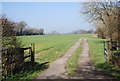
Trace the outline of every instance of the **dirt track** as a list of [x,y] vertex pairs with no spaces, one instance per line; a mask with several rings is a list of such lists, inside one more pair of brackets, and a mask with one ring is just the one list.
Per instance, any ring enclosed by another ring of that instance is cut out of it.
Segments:
[[62,77],[65,72],[66,72],[65,69],[66,63],[69,58],[78,47],[79,47],[81,39],[75,43],[64,55],[55,61],[51,63],[48,69],[47,69],[36,78],[37,79],[55,79],[64,78]]
[[83,39],[83,49],[81,55],[80,53],[80,58],[78,64],[79,62],[79,65],[76,76],[70,76],[67,78],[76,79],[111,79],[112,77],[106,75],[99,71],[94,67],[90,58],[89,49],[89,47],[87,39]]
[[[112,79],[112,77],[108,76],[103,73],[99,71],[94,67],[90,58],[89,51],[89,47],[87,39],[81,39],[75,43],[64,55],[55,61],[50,64],[49,68],[39,75],[36,79]],[[66,63],[69,58],[73,53],[79,46],[81,41],[83,41],[83,49],[81,55],[80,53],[80,58],[78,62],[79,63],[79,67],[78,68],[77,73],[76,75],[72,75],[72,76],[67,74],[65,69]]]

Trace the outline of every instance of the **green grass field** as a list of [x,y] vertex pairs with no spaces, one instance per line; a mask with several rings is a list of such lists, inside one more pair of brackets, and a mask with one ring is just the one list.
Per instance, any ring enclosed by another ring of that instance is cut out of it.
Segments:
[[63,46],[63,47],[67,45],[69,47],[68,45],[71,45],[81,37],[81,35],[38,35],[34,36],[26,36],[18,37],[22,40],[22,44],[25,46],[28,46],[32,43],[34,43],[36,47],[36,53],[40,52],[41,51],[48,50],[52,48],[56,48],[59,47],[59,48]]
[[82,35],[46,35],[40,36],[41,35],[37,36],[24,36],[20,38],[23,40],[23,45],[25,46],[29,46],[31,42],[32,43],[36,44],[35,45],[36,51],[36,62],[44,63],[45,62],[51,62],[63,55],[76,41],[82,37]]
[[[86,34],[83,34],[79,35],[41,35],[29,36],[25,36],[19,37],[22,41],[23,46],[26,47],[30,46],[31,43],[34,43],[35,45],[35,50],[36,48],[35,55],[35,62],[36,62],[34,66],[30,66],[30,64],[26,64],[26,68],[24,72],[22,73],[10,76],[9,76],[6,78],[13,79],[32,79],[34,78],[43,71],[47,68],[49,67],[49,63],[53,62],[55,60],[64,54],[75,42],[81,38],[87,38],[89,43],[91,56],[93,63],[97,68],[106,73],[110,75],[120,77],[120,73],[117,72],[115,68],[110,67],[106,62],[104,57],[103,46],[103,41],[105,40],[101,39],[95,38],[91,35]],[[78,58],[79,60],[79,55],[82,49],[82,43],[80,46],[70,58],[67,63],[67,72],[71,74],[75,74],[75,71],[78,65],[77,64]],[[48,63],[46,65],[46,62],[50,62]],[[73,66],[75,67],[72,67]]]

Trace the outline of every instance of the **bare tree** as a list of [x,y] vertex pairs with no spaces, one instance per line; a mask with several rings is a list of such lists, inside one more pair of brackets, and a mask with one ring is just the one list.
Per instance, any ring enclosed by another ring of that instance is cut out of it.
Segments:
[[[113,2],[115,3],[108,1],[110,2],[98,2],[86,3],[85,2],[83,6],[84,10],[82,10],[82,13],[88,16],[89,21],[95,24],[101,24],[102,27],[101,27],[97,25],[96,25],[96,29],[97,27],[100,31],[100,29],[105,29],[106,32],[105,33],[107,32],[107,36],[110,38],[111,42],[113,38],[115,39],[120,38],[120,36],[116,36],[115,33],[116,32],[117,34],[120,33],[118,25],[118,15],[117,2]],[[101,30],[103,31],[105,30]],[[118,42],[120,42],[119,40]]]

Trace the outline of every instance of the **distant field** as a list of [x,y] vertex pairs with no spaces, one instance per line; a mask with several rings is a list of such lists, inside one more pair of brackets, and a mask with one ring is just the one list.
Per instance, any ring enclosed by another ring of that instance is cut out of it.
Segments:
[[61,48],[64,47],[65,49],[67,45],[69,47],[71,45],[81,37],[83,37],[83,35],[38,35],[34,36],[23,36],[19,38],[22,40],[22,43],[24,46],[28,46],[32,43],[34,43],[36,48],[36,53],[40,52],[41,51],[47,50],[53,48]]
[[28,46],[32,43],[33,43],[35,44],[36,52],[35,58],[36,62],[42,63],[47,62],[51,62],[63,55],[74,43],[82,37],[87,37],[91,35],[38,35],[34,36],[23,36],[19,38],[22,40],[22,45],[23,43],[24,47]]

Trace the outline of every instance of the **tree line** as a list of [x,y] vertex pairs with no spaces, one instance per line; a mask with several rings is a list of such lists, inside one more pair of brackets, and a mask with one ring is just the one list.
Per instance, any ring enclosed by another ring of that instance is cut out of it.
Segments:
[[24,21],[18,22],[11,21],[11,20],[6,17],[1,17],[0,20],[1,24],[0,28],[1,34],[2,40],[1,38],[2,42],[2,48],[12,48],[21,47],[21,40],[16,37],[16,36],[31,35],[43,35],[44,34],[44,30],[42,28],[38,29],[28,27],[28,26]]
[[90,29],[91,30],[86,30],[80,29],[82,30],[76,30],[71,33],[72,34],[93,34],[94,32],[94,30]]
[[40,28],[40,29],[30,27],[23,21],[19,22],[14,22],[16,34],[17,36],[26,35],[43,35],[44,33],[44,29]]
[[15,23],[14,22],[16,34],[17,36],[24,35],[43,35],[44,33],[44,29],[40,28],[40,29],[28,27],[26,23],[23,21]]
[[[16,36],[29,35],[44,35],[44,29],[40,28],[41,29],[33,28],[28,26],[27,23],[23,22],[25,21],[16,22],[12,21],[9,19],[5,17],[1,17],[3,18],[0,18],[1,21],[5,20],[10,23],[12,24],[14,32],[15,32]],[[3,30],[8,30],[9,31],[8,27],[6,27],[6,29]],[[7,31],[7,33],[8,33],[8,32]]]

